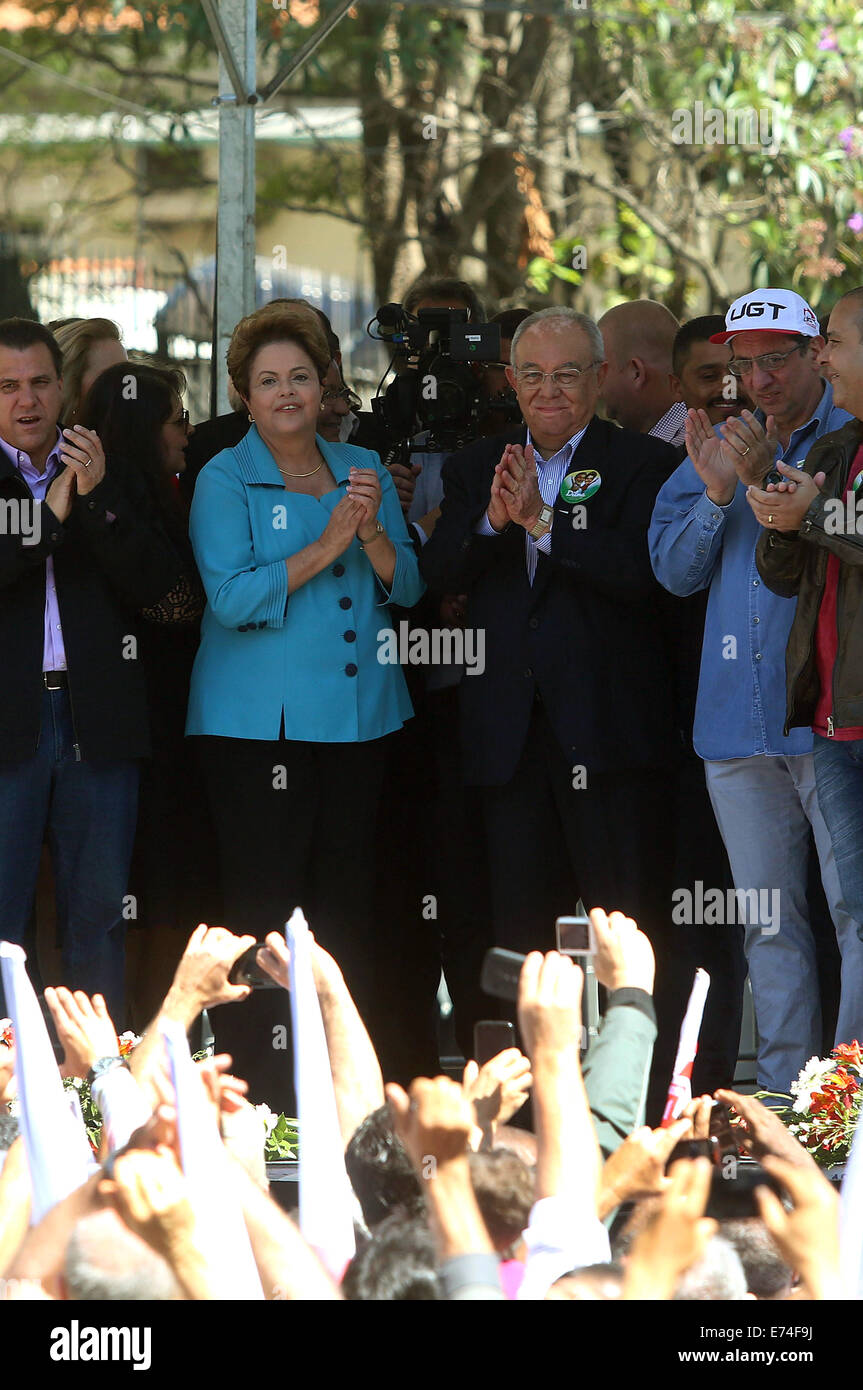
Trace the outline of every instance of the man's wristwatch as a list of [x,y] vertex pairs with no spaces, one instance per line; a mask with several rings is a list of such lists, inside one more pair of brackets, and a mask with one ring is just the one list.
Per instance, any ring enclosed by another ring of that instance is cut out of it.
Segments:
[[94,1061],[86,1077],[87,1084],[92,1087],[95,1081],[108,1072],[118,1067],[128,1067],[125,1059],[118,1055],[100,1057]]
[[541,509],[538,520],[532,529],[527,533],[535,540],[540,540],[552,529],[553,509],[550,505],[544,504]]

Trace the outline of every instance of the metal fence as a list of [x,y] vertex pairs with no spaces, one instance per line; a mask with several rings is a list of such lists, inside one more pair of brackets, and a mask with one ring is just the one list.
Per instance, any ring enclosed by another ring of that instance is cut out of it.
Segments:
[[[44,323],[75,317],[105,317],[117,323],[126,349],[135,357],[146,356],[182,367],[188,382],[187,404],[193,421],[209,418],[215,261],[212,257],[182,273],[156,265],[145,255],[118,256],[95,247],[47,247],[33,238],[0,236],[0,317],[15,314],[34,316]],[[305,298],[328,314],[342,345],[346,379],[368,399],[382,367],[379,347],[366,337],[364,327],[375,311],[369,292],[344,277],[301,266],[274,266],[263,257],[256,260],[256,298],[259,305],[279,296]]]

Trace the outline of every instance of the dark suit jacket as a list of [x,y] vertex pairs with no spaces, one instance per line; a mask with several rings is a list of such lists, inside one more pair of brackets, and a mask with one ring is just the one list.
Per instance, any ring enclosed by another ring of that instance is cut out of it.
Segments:
[[196,425],[185,449],[186,469],[180,476],[180,491],[190,506],[198,474],[207,462],[225,449],[235,447],[251,427],[246,410],[242,412],[232,412],[208,420]]
[[[52,558],[62,626],[75,738],[83,759],[131,759],[150,755],[150,733],[142,659],[131,659],[129,637],[140,638],[139,610],[164,600],[188,571],[185,552],[152,514],[146,514],[119,483],[122,468],[110,458],[106,476],[89,494],[75,497],[69,518],[59,523],[46,502],[41,507],[41,533],[38,544],[28,545],[16,534],[0,534],[0,649],[3,659],[3,693],[0,699],[0,761],[32,758],[40,735],[46,572],[46,560]],[[0,499],[33,503],[28,485],[4,452],[0,452]]]
[[485,671],[464,677],[461,684],[462,733],[466,781],[478,785],[503,785],[513,776],[525,742],[537,690],[565,756],[592,774],[667,766],[675,755],[671,662],[660,600],[662,592],[651,570],[646,534],[657,492],[675,465],[670,446],[594,417],[580,443],[573,468],[597,468],[603,480],[599,491],[582,505],[587,516],[585,529],[573,528],[573,505],[556,496],[550,557],[539,553],[534,586],[527,581],[524,528],[512,526],[495,538],[476,535],[475,528],[488,504],[493,473],[507,436],[482,440],[452,456],[443,469],[444,494],[441,517],[422,554],[421,570],[429,586],[439,592],[468,594],[467,626],[485,631]]

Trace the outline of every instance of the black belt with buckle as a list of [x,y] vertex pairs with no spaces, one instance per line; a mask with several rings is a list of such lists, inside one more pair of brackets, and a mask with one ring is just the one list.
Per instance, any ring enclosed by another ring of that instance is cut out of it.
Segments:
[[47,689],[52,690],[66,688],[68,684],[67,675],[67,671],[63,670],[55,671],[43,671],[43,683]]

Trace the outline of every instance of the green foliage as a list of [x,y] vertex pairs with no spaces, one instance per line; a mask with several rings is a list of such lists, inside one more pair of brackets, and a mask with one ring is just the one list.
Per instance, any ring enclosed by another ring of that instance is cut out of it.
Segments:
[[292,1160],[298,1158],[299,1137],[297,1120],[286,1118],[284,1114],[280,1114],[277,1122],[268,1134],[265,1149],[265,1161],[281,1161]]
[[[265,1161],[285,1161],[298,1159],[299,1133],[297,1120],[280,1114],[267,1133],[264,1152]],[[101,1140],[102,1124],[102,1115],[92,1096],[90,1087],[86,1081],[76,1077],[64,1078],[63,1085],[66,1090],[74,1091],[78,1098],[88,1139],[94,1152],[98,1152]],[[193,1061],[199,1062],[211,1056],[209,1049],[193,1053]]]
[[[646,143],[647,169],[632,168],[632,183],[650,208],[662,211],[663,221],[689,244],[704,244],[704,230],[721,238],[728,227],[747,228],[750,239],[750,273],[756,283],[792,284],[814,302],[828,292],[831,299],[857,281],[863,240],[853,215],[863,210],[863,112],[860,108],[859,74],[863,65],[863,22],[853,0],[832,0],[817,13],[780,0],[761,13],[754,6],[741,13],[733,0],[713,0],[708,7],[640,0],[615,7],[614,18],[594,26],[601,62],[620,71],[621,101],[630,148],[644,140],[660,155],[654,160]],[[673,111],[693,110],[696,99],[723,112],[733,140],[711,144],[674,146],[667,137]],[[655,249],[668,268],[675,266],[675,256],[659,244],[631,249],[629,229],[621,226],[619,271],[627,273],[626,251],[638,256],[642,278],[660,287],[663,279],[642,258]],[[741,128],[738,118],[749,109],[770,127],[770,140],[734,141]],[[645,176],[660,171],[666,188],[678,191],[679,201],[661,197]],[[699,193],[693,198],[691,176],[694,166]],[[746,288],[736,279],[729,292]]]
[[[555,24],[523,14],[391,5],[372,0],[344,19],[275,101],[276,107],[302,95],[357,101],[367,138],[356,162],[342,150],[318,151],[287,171],[269,165],[259,144],[261,209],[287,202],[364,212],[379,281],[416,223],[426,255],[481,255],[485,237],[474,207],[493,208],[492,190],[479,179],[480,198],[473,205],[474,178],[504,128],[524,145],[554,231],[551,258],[533,257],[522,274],[530,288],[544,295],[565,284],[575,293],[588,281],[608,299],[640,293],[692,304],[705,292],[717,309],[752,283],[793,285],[814,303],[826,303],[859,281],[863,260],[863,17],[855,0],[824,0],[819,13],[784,0],[705,0],[617,0],[613,8],[593,7]],[[80,25],[69,29],[70,0],[29,0],[29,9],[47,24],[6,38],[8,43],[55,72],[177,116],[177,138],[182,138],[182,115],[206,104],[215,86],[214,44],[198,0],[75,0]],[[549,32],[572,44],[571,111],[581,105],[595,114],[598,136],[583,138],[590,155],[583,184],[577,159],[565,172],[563,202],[528,133],[548,93],[543,54]],[[95,114],[105,111],[105,101],[52,82],[50,74],[11,71],[5,109],[28,109]],[[260,85],[310,36],[286,9],[257,5]],[[677,144],[671,135],[675,111],[692,112],[697,101],[722,113],[727,136],[717,143]],[[362,197],[382,185],[394,189],[395,226]],[[126,3],[142,17],[139,29],[110,30],[104,22]],[[589,226],[587,267],[573,265],[571,252],[581,223]],[[424,112],[442,117],[440,138],[424,142],[419,127]],[[514,266],[494,271],[506,293],[518,288]],[[588,174],[604,168],[600,212]],[[747,111],[757,117],[754,139],[740,133]],[[382,146],[394,128],[401,138],[397,155]]]
[[102,1121],[101,1112],[92,1097],[90,1087],[86,1080],[75,1077],[64,1078],[63,1084],[64,1089],[72,1091],[77,1095],[80,1106],[88,1139],[94,1152],[98,1152],[101,1137]]

